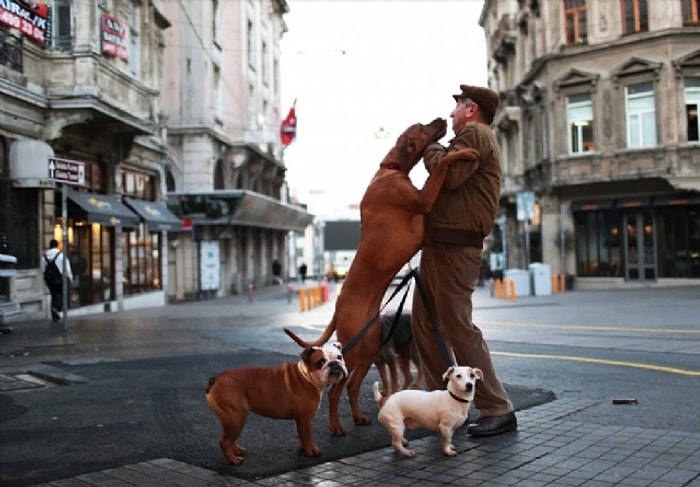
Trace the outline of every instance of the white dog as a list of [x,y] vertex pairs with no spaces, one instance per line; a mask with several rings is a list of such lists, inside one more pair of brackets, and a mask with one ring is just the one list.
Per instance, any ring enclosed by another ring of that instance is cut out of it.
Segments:
[[462,366],[451,366],[443,375],[443,379],[447,384],[447,390],[424,391],[420,390],[404,390],[397,392],[386,398],[380,394],[378,381],[374,383],[374,396],[380,409],[378,419],[392,435],[392,446],[404,456],[410,458],[415,457],[415,452],[405,448],[409,443],[404,437],[405,426],[410,429],[422,427],[441,434],[444,455],[455,456],[457,452],[452,444],[452,437],[455,430],[464,424],[468,417],[470,403],[474,397],[476,382],[484,377],[481,369]]

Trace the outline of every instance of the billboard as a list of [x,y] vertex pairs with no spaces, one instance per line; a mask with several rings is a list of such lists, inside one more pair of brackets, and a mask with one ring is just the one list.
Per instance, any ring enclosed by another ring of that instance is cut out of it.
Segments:
[[346,221],[325,221],[324,232],[324,251],[349,251],[356,250],[360,240],[360,220]]

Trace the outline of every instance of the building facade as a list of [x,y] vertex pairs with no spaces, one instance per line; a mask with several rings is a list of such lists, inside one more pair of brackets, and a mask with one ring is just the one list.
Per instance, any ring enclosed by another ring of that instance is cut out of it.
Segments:
[[168,15],[173,25],[165,34],[165,77],[162,91],[168,130],[167,186],[170,209],[187,223],[186,231],[172,239],[170,248],[168,296],[173,300],[242,293],[250,286],[257,288],[277,281],[273,275],[273,261],[280,262],[283,278],[293,275],[296,266],[294,237],[305,230],[314,218],[300,206],[289,203],[280,133],[281,118],[280,95],[280,43],[286,28],[283,16],[289,9],[285,0],[214,0],[209,2],[172,2]]
[[[501,148],[504,175],[499,218],[492,250],[505,253],[505,268],[522,268],[525,263],[538,261],[550,264],[553,273],[574,276],[577,288],[625,285],[632,283],[655,284],[697,283],[700,276],[700,140],[698,130],[698,110],[700,106],[700,1],[696,0],[486,0],[479,21],[487,38],[489,85],[498,92],[502,101],[494,125]],[[518,215],[519,194],[535,193],[534,213],[527,223]]]
[[[60,247],[69,257],[75,277],[69,303],[74,313],[126,308],[165,303],[167,275],[167,230],[179,230],[179,221],[165,206],[165,166],[167,151],[160,97],[163,50],[163,31],[170,26],[161,0],[102,0],[91,2],[59,0],[43,3],[9,0],[0,5],[0,233],[3,244],[0,253],[10,256],[14,265],[7,278],[0,278],[0,319],[6,320],[19,313],[23,319],[47,316],[48,295],[41,273],[41,258],[51,239],[60,240]],[[65,167],[78,168],[73,179],[65,177]]]

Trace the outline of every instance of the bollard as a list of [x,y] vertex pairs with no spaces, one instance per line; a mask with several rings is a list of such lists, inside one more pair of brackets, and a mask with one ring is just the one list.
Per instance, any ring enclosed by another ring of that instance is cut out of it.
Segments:
[[490,297],[494,297],[495,289],[495,282],[493,278],[490,278],[488,282],[489,283]]
[[247,287],[248,299],[248,300],[251,304],[253,301],[253,297],[254,287],[253,283],[249,283]]
[[558,293],[558,283],[559,281],[558,276],[554,275],[551,276],[551,281],[552,293],[554,294]]
[[495,297],[498,298],[502,298],[503,296],[503,284],[501,279],[497,279],[495,282]]
[[307,289],[306,292],[306,298],[307,298],[306,306],[309,311],[312,307],[312,289]]
[[560,292],[564,293],[566,289],[565,284],[565,274],[561,274],[559,275],[560,279]]
[[327,302],[330,300],[329,293],[328,281],[326,276],[324,276],[322,280],[322,282],[321,286],[323,290],[323,294],[322,299],[323,297],[323,302]]
[[516,293],[515,280],[512,279],[508,280],[508,281],[510,292],[510,298],[512,301],[516,301]]
[[305,299],[305,292],[304,288],[300,288],[298,292],[299,296],[300,311],[302,312],[306,310],[305,304],[306,300]]

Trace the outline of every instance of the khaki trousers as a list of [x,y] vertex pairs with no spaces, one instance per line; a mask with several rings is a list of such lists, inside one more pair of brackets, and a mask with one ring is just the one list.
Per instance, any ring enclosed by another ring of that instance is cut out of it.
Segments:
[[444,389],[442,375],[449,366],[440,349],[434,329],[436,325],[448,347],[452,348],[458,365],[477,367],[483,371],[484,379],[477,384],[474,404],[482,416],[494,416],[506,414],[515,409],[495,372],[488,347],[479,328],[472,322],[472,296],[481,268],[482,250],[474,247],[434,243],[423,248],[419,270],[419,275],[429,300],[432,319],[417,289],[414,290],[412,309],[412,333],[418,350],[428,390]]

